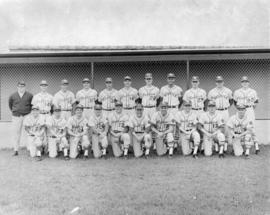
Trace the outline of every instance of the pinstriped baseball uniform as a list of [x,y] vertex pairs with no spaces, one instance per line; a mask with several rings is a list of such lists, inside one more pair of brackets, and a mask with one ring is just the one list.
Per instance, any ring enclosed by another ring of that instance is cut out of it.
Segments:
[[128,114],[128,116],[130,116],[134,114],[134,110],[136,103],[135,105],[135,101],[138,97],[138,91],[134,88],[131,87],[127,89],[127,88],[124,87],[118,91],[118,100],[120,100],[122,102],[123,106],[123,113]]
[[53,104],[53,96],[50,94],[46,92],[44,93],[41,92],[33,96],[32,104],[33,106],[37,106],[39,108],[40,112],[41,113],[46,114],[50,114],[51,108]]
[[118,92],[116,89],[110,89],[112,90],[105,89],[100,92],[98,100],[101,102],[102,102],[102,113],[104,117],[108,118],[111,113],[112,113],[115,108],[115,100],[117,100]]
[[157,100],[159,97],[159,89],[156,87],[152,85],[153,86],[145,86],[140,88],[139,91],[139,96],[142,100],[142,104],[144,108],[144,114],[148,116],[149,117],[153,115],[156,111],[156,106]]
[[203,114],[204,102],[206,99],[206,91],[200,88],[191,88],[184,93],[183,100],[187,101],[191,101],[192,108],[193,112],[197,114],[198,117],[202,112]]
[[84,89],[81,90],[77,92],[76,97],[76,99],[79,103],[80,106],[81,104],[84,108],[83,114],[87,119],[91,118],[89,117],[94,114],[93,111],[95,103],[95,100],[97,100],[97,91],[93,89],[89,88],[88,90]]
[[178,110],[179,101],[179,97],[181,97],[183,92],[182,88],[176,85],[173,85],[173,87],[169,87],[169,85],[165,85],[167,86],[163,86],[160,91],[160,95],[163,99],[163,103],[164,102],[168,103],[169,109],[168,109],[171,114],[172,112],[173,116]]

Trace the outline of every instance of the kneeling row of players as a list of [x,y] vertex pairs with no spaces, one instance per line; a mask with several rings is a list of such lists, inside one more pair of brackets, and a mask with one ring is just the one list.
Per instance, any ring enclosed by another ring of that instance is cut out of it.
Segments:
[[43,147],[48,148],[49,157],[56,157],[59,150],[64,152],[65,159],[76,158],[82,149],[86,160],[89,155],[89,149],[92,144],[93,154],[95,158],[106,157],[106,152],[109,142],[111,143],[114,156],[127,158],[129,148],[132,144],[135,158],[144,155],[147,159],[153,142],[158,156],[168,153],[169,157],[173,156],[174,149],[177,144],[179,135],[183,154],[188,155],[192,154],[194,158],[198,158],[198,150],[200,146],[206,156],[212,156],[213,146],[219,154],[219,157],[224,157],[224,147],[228,141],[232,143],[234,154],[237,156],[244,154],[248,157],[251,146],[255,143],[256,153],[258,152],[258,148],[252,122],[247,119],[245,106],[238,106],[236,114],[231,117],[226,124],[224,120],[216,111],[215,102],[211,101],[208,104],[208,111],[199,116],[192,112],[191,106],[191,102],[184,102],[184,110],[173,113],[168,113],[168,103],[161,103],[159,109],[156,113],[149,117],[143,114],[143,107],[140,103],[136,105],[134,116],[127,116],[122,111],[122,102],[116,102],[115,111],[106,119],[102,114],[102,108],[100,104],[96,104],[94,114],[89,120],[83,117],[83,106],[77,105],[75,109],[75,115],[71,117],[67,121],[61,117],[61,110],[56,107],[52,116],[44,117],[39,112],[39,108],[33,105],[31,114],[27,116],[23,123],[28,135],[27,147],[30,152],[30,157],[37,157],[37,160],[41,160],[41,151]]

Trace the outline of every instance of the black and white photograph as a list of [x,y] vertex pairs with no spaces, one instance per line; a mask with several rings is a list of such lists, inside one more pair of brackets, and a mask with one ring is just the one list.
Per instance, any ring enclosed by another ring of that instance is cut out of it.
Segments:
[[0,0],[0,215],[270,215],[270,0],[43,0]]

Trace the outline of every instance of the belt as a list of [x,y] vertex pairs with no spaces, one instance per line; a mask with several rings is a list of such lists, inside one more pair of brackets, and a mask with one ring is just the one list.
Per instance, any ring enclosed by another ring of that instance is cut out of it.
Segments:
[[93,107],[83,107],[83,109],[93,109]]
[[249,108],[254,107],[252,106],[247,105],[244,107]]
[[236,134],[240,134],[242,133],[236,132],[234,133]]
[[131,110],[135,108],[133,107],[125,107],[127,108],[122,108],[126,110]]
[[49,138],[58,138],[54,136],[53,136],[49,136]]
[[145,132],[134,132],[137,134],[143,134]]
[[221,107],[220,109],[216,109],[220,111],[228,110],[228,108],[224,108],[222,109]]
[[40,112],[40,114],[45,114],[43,115],[47,114],[50,114],[50,112]]
[[188,132],[193,130],[191,129],[186,130],[184,130]]
[[112,131],[115,133],[121,133],[121,131]]
[[177,106],[168,106],[168,108],[177,108]]
[[142,106],[145,108],[155,108],[157,106]]
[[63,109],[60,111],[73,111],[70,109]]
[[192,108],[192,110],[203,110],[203,108]]
[[101,110],[110,111],[114,111],[116,109],[104,109],[104,108]]

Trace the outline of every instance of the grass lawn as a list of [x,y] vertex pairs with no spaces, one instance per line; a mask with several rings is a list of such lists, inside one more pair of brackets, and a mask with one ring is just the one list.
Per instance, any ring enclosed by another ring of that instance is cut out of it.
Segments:
[[96,160],[91,158],[86,161],[81,159],[66,161],[60,158],[54,159],[45,158],[42,162],[37,162],[28,157],[27,152],[23,150],[18,157],[11,157],[12,151],[8,150],[0,150],[0,215],[28,215],[35,214],[39,215],[78,214],[108,214],[112,215],[155,214],[161,215],[174,214],[199,214],[214,215],[218,214],[239,215],[270,215],[270,164],[269,159],[270,147],[261,147],[261,152],[258,156],[252,153],[249,159],[238,158],[228,155],[222,160],[215,156],[209,158],[201,157],[197,160],[179,155],[172,158],[151,156],[148,160],[132,158],[128,160],[110,158],[106,160]]

